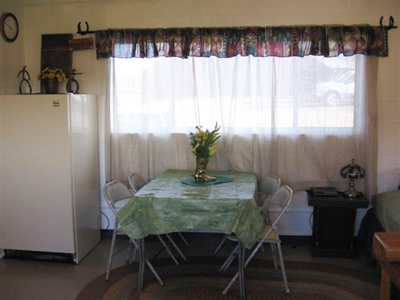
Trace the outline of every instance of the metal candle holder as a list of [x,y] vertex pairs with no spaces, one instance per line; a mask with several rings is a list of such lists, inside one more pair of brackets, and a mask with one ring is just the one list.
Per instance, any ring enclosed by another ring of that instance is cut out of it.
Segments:
[[354,188],[355,184],[355,180],[359,178],[364,178],[365,174],[365,170],[362,167],[355,163],[354,157],[351,161],[351,163],[342,168],[340,172],[341,176],[344,178],[348,177],[350,180],[349,185],[349,189],[345,192],[345,196],[352,198],[353,197],[357,197],[360,193]]

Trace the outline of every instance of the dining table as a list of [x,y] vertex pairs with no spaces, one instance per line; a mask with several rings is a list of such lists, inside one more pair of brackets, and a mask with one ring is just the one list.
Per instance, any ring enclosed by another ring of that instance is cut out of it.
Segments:
[[229,234],[234,234],[238,239],[239,246],[238,257],[238,265],[240,292],[240,298],[245,300],[244,267],[245,248],[251,249],[258,240],[263,228],[263,219],[257,207],[257,178],[255,174],[251,173],[231,171],[208,171],[207,175],[216,177],[215,182],[194,182],[193,171],[181,170],[166,170],[149,182],[135,194],[131,200],[121,209],[118,215],[121,226],[126,234],[132,239],[137,241],[139,253],[138,291],[143,292],[145,260],[145,247],[144,238],[150,235],[157,235],[169,233],[194,232],[201,232],[205,231]]

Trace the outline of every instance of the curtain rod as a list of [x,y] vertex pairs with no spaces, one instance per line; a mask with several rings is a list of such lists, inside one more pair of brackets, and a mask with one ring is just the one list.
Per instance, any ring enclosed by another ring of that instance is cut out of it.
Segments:
[[[399,26],[394,26],[394,18],[391,16],[390,15],[389,22],[389,26],[383,26],[383,15],[380,19],[380,26],[385,28],[388,30],[393,29],[397,29],[398,27]],[[85,21],[86,26],[86,30],[84,31],[81,30],[81,22],[79,22],[77,26],[78,30],[77,29],[77,34],[84,35],[94,33],[94,31],[89,31],[89,25],[87,21]]]

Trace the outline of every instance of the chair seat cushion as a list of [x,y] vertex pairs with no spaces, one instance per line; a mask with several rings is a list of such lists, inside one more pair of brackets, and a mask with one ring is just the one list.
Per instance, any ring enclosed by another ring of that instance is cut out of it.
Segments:
[[[261,234],[260,235],[260,239],[262,239],[265,235],[269,231],[271,227],[270,226],[265,224],[264,227],[264,228]],[[274,231],[272,229],[268,236],[266,240],[276,240],[276,235]]]
[[118,211],[127,204],[127,202],[131,200],[131,198],[128,198],[121,200],[115,203],[114,205],[116,210]]

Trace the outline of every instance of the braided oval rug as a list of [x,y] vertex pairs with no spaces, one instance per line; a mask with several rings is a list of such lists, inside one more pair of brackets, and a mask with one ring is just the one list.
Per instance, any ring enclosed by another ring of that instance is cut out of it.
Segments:
[[[239,286],[237,281],[226,296],[222,295],[223,290],[236,272],[236,264],[232,265],[227,272],[220,273],[219,269],[225,258],[215,257],[189,257],[187,261],[177,266],[168,258],[159,258],[152,263],[165,284],[161,287],[146,265],[144,289],[142,294],[136,292],[138,263],[123,266],[112,270],[109,282],[105,280],[105,274],[100,275],[85,286],[78,295],[77,300],[102,299],[106,300],[135,299],[150,299],[154,300],[163,299],[173,300],[220,299],[228,300],[233,299],[239,299]],[[268,260],[253,259],[245,271],[246,299],[324,300],[332,299],[349,300],[367,300],[379,299],[380,281],[376,275],[346,267],[321,263],[288,261],[285,264],[289,285],[290,293],[286,294],[283,289],[283,282],[281,272],[274,269],[272,261]]]

